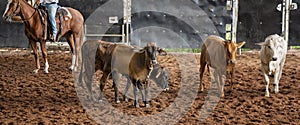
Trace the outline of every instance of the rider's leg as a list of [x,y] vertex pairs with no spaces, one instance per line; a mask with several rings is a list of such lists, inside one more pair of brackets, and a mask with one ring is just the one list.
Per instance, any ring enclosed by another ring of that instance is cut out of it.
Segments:
[[56,40],[57,30],[56,25],[55,16],[57,9],[58,5],[56,4],[46,4],[47,9],[48,13],[48,15],[52,31],[53,31],[53,35],[55,41]]

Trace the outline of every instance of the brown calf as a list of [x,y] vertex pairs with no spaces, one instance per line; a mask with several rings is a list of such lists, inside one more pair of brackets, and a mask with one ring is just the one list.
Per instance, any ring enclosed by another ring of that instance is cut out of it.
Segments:
[[[100,103],[102,100],[102,93],[107,79],[111,73],[113,69],[118,69],[118,73],[112,73],[113,77],[113,81],[115,93],[115,100],[118,104],[119,101],[118,92],[118,86],[117,84],[120,76],[124,74],[127,78],[127,83],[126,90],[129,88],[131,79],[129,78],[130,74],[129,72],[124,72],[124,71],[119,72],[120,69],[124,69],[127,71],[129,71],[129,62],[137,62],[132,65],[139,64],[143,64],[148,58],[142,56],[143,60],[139,60],[133,56],[137,53],[145,55],[145,51],[149,55],[147,51],[154,51],[150,54],[157,52],[155,51],[164,52],[157,47],[150,50],[145,50],[147,47],[140,49],[135,48],[122,44],[116,44],[108,42],[97,40],[89,40],[84,43],[82,47],[82,53],[83,59],[81,71],[79,77],[79,84],[85,83],[88,89],[90,99],[93,100],[94,98],[92,91],[92,78],[94,73],[98,70],[102,71],[103,74],[100,80],[100,91],[98,99]],[[164,70],[159,70],[157,67],[157,71],[155,68],[153,73],[149,73],[145,76],[150,78],[156,82],[158,86],[164,89],[168,89],[168,84],[167,80],[169,76],[167,74],[168,72]],[[151,61],[150,70],[152,67],[152,63],[156,63],[156,59],[153,60],[151,56]],[[142,65],[137,65],[132,67],[137,67],[142,69],[145,67],[139,67]],[[124,95],[124,100],[126,99],[126,95],[127,91],[126,91]],[[142,76],[142,74],[137,74],[138,76]],[[137,73],[142,71],[136,70]]]
[[83,81],[85,83],[88,89],[90,99],[93,100],[94,97],[91,88],[92,90],[92,78],[94,74],[97,70],[99,70],[103,72],[103,74],[100,80],[100,88],[102,88],[102,92],[106,81],[106,80],[108,76],[111,71],[110,65],[105,66],[104,67],[105,63],[110,63],[111,59],[111,54],[116,44],[99,40],[90,40],[85,42],[82,46],[82,55],[83,59],[82,60],[81,71],[79,75],[79,85],[82,85]]
[[144,102],[146,107],[149,105],[148,102],[148,97],[149,87],[148,80],[152,71],[154,63],[155,64],[157,64],[156,58],[156,54],[157,52],[161,54],[163,53],[166,54],[166,52],[160,48],[156,46],[156,44],[152,42],[149,42],[144,48],[140,49],[133,48],[125,45],[119,45],[114,49],[111,64],[112,72],[112,76],[116,87],[118,84],[119,78],[123,75],[127,75],[130,79],[134,86],[134,103],[135,107],[139,107],[138,100],[138,91],[141,90],[142,94],[142,98]]
[[245,43],[246,42],[242,42],[238,44],[232,41],[227,41],[220,37],[218,36],[212,35],[207,37],[207,38],[202,46],[201,54],[200,59],[200,67],[199,72],[200,70],[200,88],[202,92],[204,89],[202,81],[203,75],[205,68],[206,64],[214,69],[214,73],[213,75],[212,82],[216,82],[218,87],[222,97],[224,95],[223,89],[225,80],[224,82],[223,76],[225,76],[227,70],[229,74],[228,74],[231,79],[231,87],[232,85],[234,73],[234,68],[236,61],[236,52],[238,48],[242,47]]

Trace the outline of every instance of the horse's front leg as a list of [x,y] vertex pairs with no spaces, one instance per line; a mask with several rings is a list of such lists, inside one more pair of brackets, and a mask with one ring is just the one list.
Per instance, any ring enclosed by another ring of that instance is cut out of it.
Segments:
[[38,51],[37,43],[35,41],[31,40],[29,42],[33,51],[36,64],[36,69],[32,71],[34,72],[32,73],[38,73],[38,72],[40,68],[39,58]]
[[46,41],[42,41],[41,43],[41,47],[42,53],[44,59],[45,65],[45,70],[44,68],[45,72],[45,73],[49,73],[48,70],[49,66],[47,56],[47,52],[46,48],[45,44],[46,46]]

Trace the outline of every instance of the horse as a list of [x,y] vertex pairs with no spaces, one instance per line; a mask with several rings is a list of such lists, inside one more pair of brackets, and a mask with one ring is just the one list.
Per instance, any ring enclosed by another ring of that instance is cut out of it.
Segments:
[[[3,19],[9,22],[12,22],[12,18],[19,14],[21,18],[25,28],[25,35],[27,36],[30,45],[33,51],[36,65],[36,69],[33,70],[33,73],[38,73],[40,66],[37,43],[40,42],[41,49],[45,64],[45,70],[44,68],[45,73],[48,73],[49,64],[48,63],[46,45],[47,38],[45,38],[43,24],[44,22],[39,13],[38,8],[33,7],[24,0],[8,0],[7,6],[5,11],[3,15]],[[61,21],[56,17],[56,22],[58,30],[58,34],[57,38],[65,37],[70,47],[72,54],[72,64],[69,68],[74,72],[78,66],[80,54],[80,48],[84,40],[84,20],[83,16],[79,11],[69,7],[66,7],[72,16],[72,18],[63,20],[61,24],[57,24]],[[59,26],[63,27],[61,31]]]

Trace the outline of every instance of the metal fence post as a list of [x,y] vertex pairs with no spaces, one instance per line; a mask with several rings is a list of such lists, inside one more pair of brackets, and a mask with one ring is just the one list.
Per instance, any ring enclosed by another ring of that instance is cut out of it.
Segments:
[[[232,24],[232,41],[236,42],[237,38],[236,40],[237,35],[236,37],[237,31],[238,16],[238,0],[233,0],[232,2],[233,6],[232,15],[233,16],[232,19],[233,19]],[[241,56],[241,49],[238,49],[238,52]]]
[[283,0],[283,4],[285,4],[283,10],[282,8],[283,17],[282,22],[283,20],[282,28],[283,26],[283,32],[284,38],[288,43],[289,37],[289,21],[290,9],[290,5],[291,1],[289,0]]

